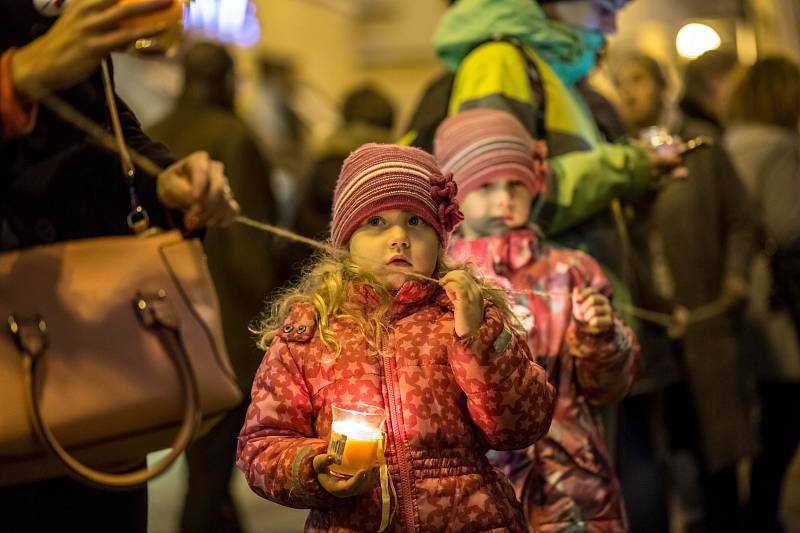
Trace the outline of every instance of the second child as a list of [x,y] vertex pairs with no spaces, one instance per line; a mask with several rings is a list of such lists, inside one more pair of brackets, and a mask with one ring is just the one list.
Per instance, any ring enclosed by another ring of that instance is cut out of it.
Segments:
[[544,246],[529,220],[532,199],[543,188],[547,171],[544,145],[533,141],[523,126],[511,115],[497,110],[482,109],[463,112],[444,121],[435,135],[435,155],[444,172],[453,172],[465,218],[451,247],[453,257],[472,260],[486,274],[511,291],[515,312],[528,331],[528,343],[557,391],[556,409],[549,433],[535,445],[518,451],[491,453],[496,463],[503,468],[515,486],[530,525],[539,533],[623,533],[627,528],[620,485],[608,457],[594,408],[621,400],[630,388],[638,365],[639,345],[633,333],[614,313],[610,303],[611,287],[596,261],[580,251]]

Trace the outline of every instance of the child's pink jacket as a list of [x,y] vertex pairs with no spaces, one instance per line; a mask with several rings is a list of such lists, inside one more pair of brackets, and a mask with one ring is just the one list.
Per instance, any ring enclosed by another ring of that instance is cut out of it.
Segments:
[[632,331],[615,317],[613,329],[606,335],[591,335],[583,332],[572,317],[572,288],[593,287],[610,298],[610,285],[597,263],[589,256],[579,251],[542,246],[532,230],[522,229],[496,237],[454,241],[450,252],[453,257],[471,261],[500,284],[514,290],[515,311],[529,331],[529,344],[539,363],[547,369],[549,381],[557,388],[556,409],[548,435],[535,445],[523,450],[490,454],[495,462],[502,467],[514,484],[530,524],[537,533],[615,533],[627,531],[621,488],[608,457],[593,407],[616,402],[625,396],[634,379],[640,355],[640,347]]
[[[388,532],[527,532],[527,526],[512,488],[501,472],[490,464],[485,455],[487,449],[517,449],[531,445],[547,431],[552,415],[555,394],[542,368],[534,362],[523,338],[508,331],[497,309],[488,305],[481,328],[470,345],[456,338],[450,301],[438,286],[407,282],[395,296],[388,335],[379,350],[370,348],[352,320],[341,318],[330,323],[343,348],[335,361],[316,333],[315,309],[306,303],[295,306],[262,362],[252,387],[252,400],[239,439],[237,463],[255,492],[282,505],[311,509],[305,531],[374,532],[379,528],[381,507],[378,488],[362,496],[339,499],[323,490],[312,468],[313,456],[326,453],[333,402],[363,402],[387,409],[387,461],[399,501],[391,502],[397,511]],[[375,295],[363,285],[352,291],[352,299],[367,307],[375,305]]]

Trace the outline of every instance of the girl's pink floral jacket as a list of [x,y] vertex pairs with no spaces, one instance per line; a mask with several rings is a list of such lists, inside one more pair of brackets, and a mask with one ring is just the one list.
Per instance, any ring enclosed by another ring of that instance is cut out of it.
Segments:
[[530,524],[537,533],[619,533],[628,531],[620,485],[607,454],[594,407],[613,403],[623,398],[631,386],[639,365],[640,347],[634,333],[616,317],[612,330],[602,336],[584,333],[572,317],[571,289],[591,287],[610,297],[610,284],[597,263],[589,256],[579,251],[542,246],[533,230],[523,229],[495,237],[455,241],[450,252],[455,258],[472,260],[486,275],[493,276],[500,285],[514,290],[515,311],[529,332],[529,344],[539,363],[546,368],[549,380],[557,389],[556,409],[549,433],[533,447],[513,452],[490,453],[493,461],[504,469],[514,485]]
[[[456,337],[449,299],[438,286],[407,282],[395,296],[388,333],[380,349],[371,349],[353,322],[345,318],[332,320],[331,326],[342,345],[340,357],[328,362],[332,355],[315,333],[315,311],[309,304],[296,305],[262,362],[252,387],[252,401],[239,438],[237,466],[243,471],[252,489],[263,497],[286,506],[311,509],[305,528],[313,532],[376,532],[379,526],[381,509],[379,489],[358,497],[339,499],[324,491],[311,467],[314,455],[326,453],[333,402],[363,402],[387,409],[387,463],[398,498],[391,503],[396,512],[388,532],[527,532],[527,527],[512,487],[502,473],[491,465],[484,454],[490,448],[505,450],[528,447],[549,430],[555,393],[542,368],[535,363],[523,338],[508,331],[498,311],[489,305],[483,324],[469,345]],[[375,295],[363,285],[355,287],[352,298],[366,307],[376,304]]]

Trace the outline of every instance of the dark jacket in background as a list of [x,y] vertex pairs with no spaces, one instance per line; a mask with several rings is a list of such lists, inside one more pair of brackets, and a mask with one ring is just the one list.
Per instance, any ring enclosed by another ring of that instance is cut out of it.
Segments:
[[[719,145],[687,155],[688,179],[671,183],[658,193],[649,207],[638,206],[636,220],[631,227],[639,270],[653,271],[651,247],[655,234],[662,244],[662,260],[669,274],[673,294],[668,298],[644,287],[640,292],[653,296],[642,305],[669,313],[674,303],[693,310],[713,302],[720,297],[725,276],[734,275],[747,279],[755,245],[755,235],[751,208],[742,183],[733,167],[726,151]],[[673,354],[668,343],[662,344],[660,352],[645,340],[645,379],[655,380],[649,386],[658,388],[673,380],[678,370],[688,382],[697,412],[706,464],[711,471],[733,464],[754,451],[754,435],[749,416],[749,384],[752,378],[741,349],[740,311],[732,311],[708,320],[690,325],[682,342],[682,358],[670,372]],[[675,130],[686,140],[702,135],[714,137],[718,132],[712,124],[686,117]]]
[[[278,283],[274,252],[274,238],[255,229],[236,224],[226,229],[211,228],[206,231],[204,246],[219,298],[226,341],[233,366],[242,389],[248,391],[263,353],[257,346],[247,327],[264,308],[265,299]],[[234,196],[240,204],[243,216],[269,223],[274,222],[275,204],[270,179],[270,167],[259,151],[254,135],[233,112],[220,105],[189,100],[180,102],[170,115],[150,129],[149,134],[167,144],[178,156],[185,156],[197,150],[207,151],[212,159],[222,162]]]
[[[254,135],[233,112],[232,95],[227,90],[223,79],[212,82],[187,80],[185,94],[171,114],[151,129],[153,136],[164,141],[178,154],[184,156],[198,150],[207,151],[212,158],[223,163],[234,196],[240,204],[244,216],[274,224],[275,208],[270,179],[270,166],[260,153]],[[240,387],[246,396],[262,356],[248,327],[265,307],[266,299],[280,281],[279,260],[276,256],[274,238],[253,228],[235,224],[225,229],[213,228],[207,230],[204,241],[209,268],[217,290],[226,344]],[[243,422],[246,402],[229,413],[208,433],[193,443],[186,453],[189,476],[180,530],[189,533],[221,533],[241,531],[240,520],[230,489],[237,434]],[[193,65],[213,69],[220,57],[227,60],[228,69],[232,64],[224,49],[203,43]]]
[[[800,254],[800,140],[799,134],[778,127],[756,124],[738,124],[726,131],[726,145],[754,204],[762,237],[769,247],[779,250],[793,250],[796,257]],[[762,251],[753,263],[749,312],[749,346],[755,346],[753,361],[760,378],[795,383],[800,382],[800,332],[796,328],[791,315],[791,302],[787,301],[788,292],[776,282],[772,269],[775,260]]]

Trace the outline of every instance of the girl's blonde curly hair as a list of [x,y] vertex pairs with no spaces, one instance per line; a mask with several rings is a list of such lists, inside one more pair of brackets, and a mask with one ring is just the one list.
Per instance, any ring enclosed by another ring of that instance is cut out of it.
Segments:
[[[258,337],[258,347],[266,350],[279,331],[294,305],[302,303],[312,303],[316,313],[318,335],[324,345],[338,356],[341,350],[341,345],[331,327],[333,319],[348,318],[354,321],[369,343],[374,344],[379,337],[383,335],[388,326],[387,314],[392,302],[392,294],[368,272],[354,263],[349,257],[343,258],[329,251],[319,251],[304,270],[300,280],[295,286],[283,291],[273,300],[257,322],[250,329]],[[484,300],[492,304],[500,311],[508,326],[514,329],[520,329],[519,322],[511,311],[507,293],[492,282],[476,273],[470,265],[451,262],[440,248],[436,269],[432,277],[438,279],[455,270],[466,270],[475,280],[482,292]],[[372,288],[380,303],[366,316],[361,309],[351,304],[349,298],[354,284],[364,284]]]

